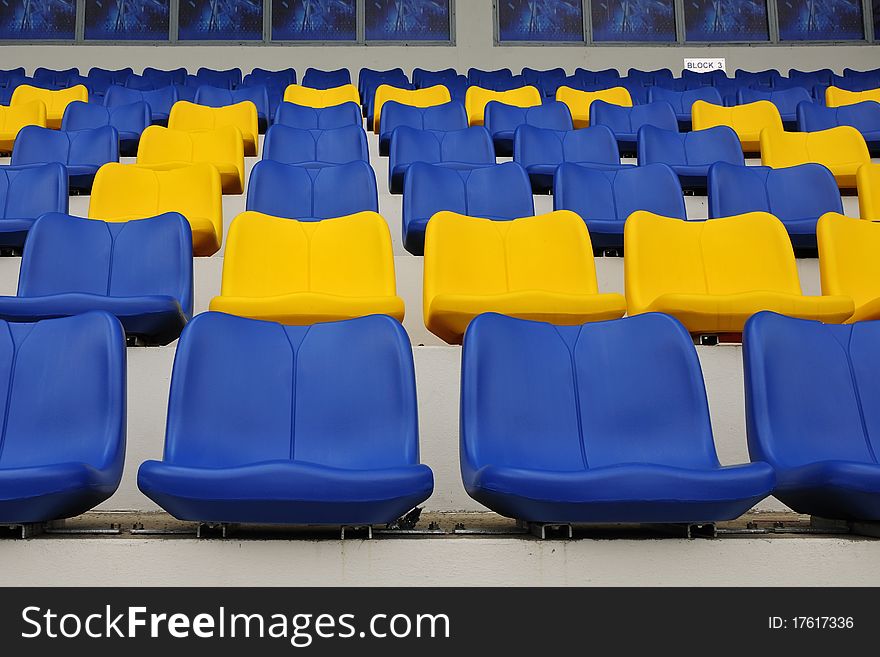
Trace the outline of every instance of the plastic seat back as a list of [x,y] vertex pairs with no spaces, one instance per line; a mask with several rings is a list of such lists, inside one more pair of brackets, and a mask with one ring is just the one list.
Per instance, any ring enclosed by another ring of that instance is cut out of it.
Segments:
[[778,110],[770,101],[762,101],[731,107],[725,107],[697,100],[692,107],[693,130],[699,130],[722,125],[730,126],[739,136],[744,149],[756,149],[760,146],[759,141],[761,132],[766,129],[781,132],[783,128],[782,120]]
[[303,220],[314,219],[318,220],[355,214],[366,211],[378,212],[378,197],[375,176],[371,167],[365,162],[355,162],[316,169],[311,169],[269,160],[262,160],[255,165],[252,171],[247,193],[247,210],[284,218]]
[[121,69],[115,70],[104,69],[99,67],[92,67],[89,71],[87,76],[89,89],[102,95],[113,84],[124,85],[129,76],[133,75],[133,70],[129,67]]
[[820,218],[817,227],[817,240],[819,248],[819,267],[822,293],[826,295],[840,295],[852,298],[857,309],[856,314],[850,321],[859,319],[859,308],[880,298],[880,259],[874,257],[880,247],[880,223],[847,217],[841,214],[829,214]]
[[871,164],[867,164],[860,167],[856,174],[859,206],[861,219],[866,219],[872,221],[880,221],[880,165]]
[[519,125],[530,125],[540,128],[561,131],[573,130],[573,126],[571,116],[567,106],[562,103],[553,101],[534,107],[523,108],[505,104],[497,101],[492,101],[487,104],[485,112],[485,126],[493,137],[502,132],[514,132]]
[[278,85],[284,87],[295,84],[297,79],[296,72],[293,68],[289,68],[280,70],[269,70],[256,67],[242,79],[242,86],[250,86],[264,84],[275,86]]
[[166,86],[174,84],[184,84],[187,76],[187,70],[183,67],[171,70],[163,70],[150,67],[146,67],[143,71],[142,75],[155,81],[158,86]]
[[51,212],[41,217],[30,230],[23,253],[17,296],[34,297],[73,293],[118,297],[169,296],[178,300],[186,316],[191,318],[193,302],[192,245],[190,226],[180,214],[169,213],[156,217],[116,224]]
[[263,159],[274,160],[290,164],[317,162],[321,163],[342,164],[354,161],[370,162],[366,135],[360,126],[350,126],[326,130],[303,130],[282,125],[274,125],[267,131],[263,147]]
[[841,126],[822,131],[805,133],[779,132],[772,130],[764,130],[761,135],[761,154],[762,164],[775,168],[786,167],[809,162],[817,162],[826,166],[833,171],[837,163],[870,162],[870,155],[863,136],[856,129],[849,126]]
[[593,91],[585,91],[561,85],[556,92],[556,100],[567,105],[571,114],[575,129],[589,127],[590,107],[593,101],[602,100],[608,103],[629,107],[633,106],[633,100],[629,92],[625,87],[619,86]]
[[302,85],[313,89],[325,90],[343,86],[344,85],[351,85],[351,79],[349,70],[345,68],[329,71],[312,68],[308,68],[303,76]]
[[798,106],[798,130],[804,132],[812,132],[824,130],[843,125],[851,126],[863,133],[880,133],[880,103],[873,101],[866,101],[858,103],[832,108],[826,107],[818,103],[803,103]]
[[600,85],[607,85],[612,86],[621,79],[620,72],[616,69],[607,69],[595,71],[581,68],[577,68],[572,77],[585,85],[593,86]]
[[512,71],[507,68],[495,70],[483,70],[476,68],[470,68],[467,73],[468,81],[469,85],[476,86],[492,85],[499,81],[512,79],[513,75]]
[[[267,461],[299,461],[349,470],[390,468],[418,462],[418,429],[412,353],[408,338],[399,323],[385,315],[308,326],[289,326],[206,312],[192,320],[182,335],[173,369],[165,447],[165,461],[179,465],[205,468],[242,466]],[[212,386],[191,385],[192,381],[212,381]],[[345,414],[339,414],[340,404],[345,406]],[[241,440],[245,430],[250,439]]]
[[242,85],[242,69],[236,68],[225,70],[216,70],[202,67],[198,69],[196,76],[199,80],[201,84],[208,85],[213,87],[229,89],[235,89]]
[[831,84],[833,73],[831,69],[826,68],[812,71],[803,71],[796,69],[790,69],[788,73],[789,79],[809,89],[819,85],[823,85],[827,86]]
[[62,164],[55,162],[45,164],[22,166],[8,166],[0,167],[0,208],[2,208],[2,218],[7,219],[23,218],[34,219],[45,213],[54,212],[68,213],[68,181],[66,169]]
[[769,214],[756,212],[746,215],[703,222],[684,221],[661,217],[645,212],[636,212],[628,218],[625,228],[625,283],[628,311],[632,315],[641,312],[656,298],[668,294],[725,295],[756,291],[802,295],[791,241],[781,221]]
[[758,211],[770,213],[782,221],[806,219],[817,219],[827,212],[843,212],[841,196],[835,178],[826,167],[818,164],[804,164],[787,168],[749,167],[718,163],[710,169],[708,180],[709,218],[728,217]]
[[625,222],[633,212],[641,210],[668,217],[687,219],[684,200],[678,178],[666,164],[653,164],[614,171],[604,171],[569,163],[560,166],[554,179],[554,210],[569,210],[576,213],[589,224],[590,220]]
[[639,129],[637,150],[640,166],[655,163],[684,166],[703,166],[721,162],[737,165],[745,165],[744,157],[737,134],[729,126],[719,126],[691,132],[682,132],[666,130],[647,125]]
[[698,100],[721,105],[722,100],[718,90],[710,86],[701,86],[695,89],[680,91],[669,90],[655,85],[649,91],[648,99],[651,103],[663,101],[669,103],[676,114],[680,117],[690,118],[693,103]]
[[309,223],[250,212],[246,212],[235,219],[230,228],[224,262],[221,295],[235,297],[270,297],[309,292],[347,297],[367,297],[396,296],[396,289],[391,238],[387,224],[381,216],[370,212]]
[[[32,324],[3,323],[0,357],[5,381],[4,442],[0,465],[3,469],[34,468],[32,476],[39,476],[39,466],[78,464],[99,471],[93,474],[114,491],[122,475],[125,447],[126,413],[125,337],[118,320],[104,312],[90,312],[77,316],[43,321]],[[81,473],[82,480],[88,480],[86,473]],[[52,412],[39,411],[51,407]]]
[[616,139],[610,129],[605,126],[598,126],[570,131],[559,131],[547,130],[526,125],[517,128],[514,139],[514,161],[526,168],[534,165],[561,164],[565,162],[586,162],[600,164],[620,164],[620,155]]
[[274,120],[274,124],[303,129],[317,129],[321,130],[352,126],[361,126],[362,119],[360,109],[356,103],[348,102],[324,108],[314,108],[306,106],[297,105],[290,102],[282,102],[278,107]]
[[108,108],[104,106],[77,101],[68,105],[62,120],[61,130],[80,130],[100,127],[109,125],[115,127],[119,133],[133,133],[139,135],[151,124],[151,114],[149,105],[144,102],[139,102]]
[[222,196],[219,174],[214,166],[204,163],[198,163],[165,171],[135,165],[111,163],[101,167],[95,178],[89,205],[88,218],[111,222],[123,222],[135,219],[143,219],[170,212],[177,212],[188,218],[200,218],[209,220],[213,225],[215,235],[222,236]]
[[70,80],[77,80],[80,76],[78,68],[75,67],[64,70],[59,70],[42,67],[38,67],[34,70],[33,79],[36,84],[41,85],[64,87],[69,86]]
[[[168,127],[172,129],[188,131],[209,130],[229,126],[237,128],[241,133],[245,142],[245,154],[250,155],[255,155],[258,132],[258,116],[256,107],[251,101],[243,101],[232,105],[220,107],[208,107],[184,101],[178,101],[173,105],[168,122]],[[253,150],[250,149],[249,144],[253,145]]]
[[598,294],[598,290],[590,238],[584,222],[574,213],[562,211],[536,217],[532,216],[501,221],[444,213],[435,215],[428,224],[425,241],[424,282],[425,307],[429,309],[431,300],[441,295],[489,295],[540,290],[550,293],[578,295]]
[[350,102],[359,105],[360,99],[357,88],[350,84],[324,89],[317,89],[302,85],[290,85],[285,90],[283,98],[284,102],[315,108],[326,108]]
[[781,115],[795,115],[799,104],[803,102],[812,103],[812,96],[805,88],[799,87],[793,87],[787,89],[775,91],[768,91],[746,88],[739,89],[737,93],[739,104],[750,103],[765,100],[772,102],[777,108]]
[[33,101],[33,102],[12,106],[0,106],[0,132],[9,133],[13,138],[25,126],[32,125],[46,127],[47,120],[45,104],[41,101]]
[[495,153],[491,138],[485,128],[477,126],[455,131],[444,132],[425,130],[417,130],[403,126],[396,129],[391,142],[390,161],[391,168],[420,161],[432,163],[453,162],[490,165],[495,163]]
[[31,103],[36,100],[42,101],[46,107],[47,123],[49,127],[59,128],[65,110],[68,104],[74,101],[88,102],[88,89],[83,85],[78,85],[68,88],[56,90],[49,90],[24,84],[18,86],[13,93],[10,104],[14,106]]
[[448,89],[441,85],[415,90],[403,89],[383,84],[377,88],[375,95],[375,103],[373,111],[373,127],[376,134],[380,133],[382,110],[386,102],[393,101],[398,103],[415,107],[431,107],[445,104],[451,102],[451,96]]
[[[461,446],[463,472],[474,472],[485,466],[571,473],[617,465],[639,463],[693,469],[717,468],[719,464],[715,450],[706,392],[700,365],[692,340],[682,325],[669,315],[651,314],[616,321],[596,322],[579,326],[556,326],[488,313],[473,320],[466,334],[462,365]],[[614,362],[615,375],[611,376],[596,364]]]
[[669,103],[662,101],[630,107],[624,107],[599,100],[592,103],[590,109],[590,125],[605,125],[616,134],[636,134],[641,126],[649,125],[668,130],[678,130],[678,122],[672,107]]
[[116,129],[110,126],[74,131],[60,131],[34,126],[27,126],[20,131],[14,148],[11,160],[12,165],[42,164],[48,162],[58,162],[67,166],[80,165],[89,165],[98,167],[109,162],[119,162],[118,134]]
[[395,129],[404,126],[419,130],[447,131],[462,130],[468,127],[467,115],[462,103],[454,101],[431,107],[421,108],[390,101],[384,107],[383,112],[384,118],[379,137],[384,140],[390,140]]
[[137,164],[146,165],[159,165],[172,162],[199,163],[234,165],[239,172],[239,176],[243,176],[244,164],[243,146],[240,132],[234,126],[225,126],[211,130],[193,131],[184,131],[156,126],[151,126],[144,131],[139,144],[137,156]]
[[852,91],[833,86],[829,86],[826,90],[825,100],[828,107],[838,107],[866,101],[873,101],[880,102],[880,88],[876,88],[858,91]]
[[456,70],[452,68],[445,69],[437,71],[432,71],[419,68],[414,68],[412,75],[412,81],[416,88],[421,88],[433,86],[437,84],[447,84],[459,78]]
[[772,88],[777,80],[781,79],[781,74],[776,69],[769,69],[755,72],[738,69],[735,72],[734,78],[739,85],[753,86],[757,87]]
[[540,91],[535,87],[528,86],[504,91],[494,91],[477,86],[470,86],[466,92],[465,105],[470,126],[483,125],[486,105],[490,102],[494,101],[519,107],[533,107],[542,105],[542,97]]
[[752,317],[745,327],[743,356],[746,396],[746,417],[749,451],[752,459],[760,459],[779,469],[793,468],[823,461],[845,461],[876,464],[875,454],[879,451],[877,401],[877,375],[880,358],[877,345],[880,338],[880,322],[861,322],[850,326],[830,325],[764,312]]
[[672,71],[668,68],[646,71],[634,68],[630,68],[627,73],[627,78],[631,81],[646,86],[653,86],[662,81],[670,81],[674,79]]
[[161,117],[167,117],[170,113],[171,109],[178,99],[178,90],[173,86],[163,87],[148,91],[139,91],[114,85],[109,88],[104,98],[104,106],[112,108],[137,102],[146,102],[150,108],[152,116]]
[[258,117],[264,120],[269,119],[269,101],[267,88],[263,85],[252,86],[238,89],[230,90],[205,85],[201,85],[196,89],[194,100],[195,104],[218,108],[237,104],[246,101],[252,102],[257,109]]

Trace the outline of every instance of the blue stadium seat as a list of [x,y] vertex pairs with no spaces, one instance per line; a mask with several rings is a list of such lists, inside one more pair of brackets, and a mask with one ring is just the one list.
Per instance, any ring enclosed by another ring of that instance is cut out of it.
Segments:
[[678,321],[667,315],[651,313],[629,318],[574,326],[558,326],[487,313],[472,321],[465,335],[462,362],[461,445],[462,478],[470,496],[499,514],[525,521],[541,523],[703,523],[735,519],[772,492],[775,481],[773,469],[764,462],[722,467],[717,459],[702,372],[691,337]]
[[315,168],[343,164],[354,161],[370,162],[366,134],[360,126],[350,126],[326,130],[305,130],[277,124],[269,129],[264,140],[262,159]]
[[362,100],[362,105],[366,97],[365,92],[366,85],[372,85],[376,80],[391,79],[389,80],[402,79],[409,82],[403,69],[398,67],[393,69],[381,70],[370,69],[365,67],[360,69],[358,76],[358,80],[357,87]]
[[36,86],[38,86],[49,89],[54,88],[56,89],[69,87],[79,83],[81,78],[78,68],[74,67],[69,69],[62,70],[50,69],[42,67],[35,68],[32,78]]
[[56,162],[40,165],[14,166],[0,166],[0,207],[2,211],[0,218],[0,249],[19,249],[23,246],[27,234],[34,221],[47,212],[56,212],[67,213],[69,205],[68,192],[68,178],[65,166]]
[[72,131],[54,130],[36,126],[26,126],[19,131],[13,150],[11,161],[12,166],[34,165],[56,162],[65,165],[68,177],[68,191],[87,192],[91,190],[93,179],[99,168],[107,162],[119,162],[119,142],[117,130],[111,126]]
[[570,163],[564,163],[558,168],[554,183],[554,210],[570,210],[578,214],[586,223],[594,250],[598,251],[613,250],[622,255],[624,243],[624,227],[627,219],[634,211],[643,210],[671,218],[687,219],[683,195],[678,178],[671,168],[664,164],[653,164],[612,171],[605,171]]
[[737,104],[753,103],[762,100],[768,100],[776,106],[784,123],[791,125],[796,122],[798,105],[803,102],[812,103],[812,94],[805,88],[797,86],[786,89],[770,91],[747,88],[740,88],[737,93]]
[[476,68],[470,68],[467,73],[468,83],[472,86],[476,86],[497,91],[500,91],[504,89],[496,89],[497,86],[509,84],[511,79],[514,77],[512,71],[507,68],[495,70],[483,70]]
[[555,131],[522,124],[516,131],[514,139],[514,160],[526,170],[531,181],[533,191],[538,194],[551,192],[556,169],[564,162],[573,162],[602,169],[614,170],[631,166],[621,164],[618,145],[613,133],[605,126],[597,126],[569,131]]
[[816,225],[819,218],[827,212],[843,213],[842,201],[837,183],[829,170],[821,164],[809,163],[790,167],[773,169],[768,167],[740,166],[720,162],[709,169],[708,184],[709,218],[734,216],[756,211],[768,212],[782,221],[791,238],[795,250],[815,254],[816,244]]
[[22,78],[26,78],[26,72],[23,66],[13,69],[8,69],[0,70],[0,88],[4,88],[8,87],[10,83]]
[[327,71],[313,68],[308,68],[305,73],[302,80],[302,86],[318,89],[328,89],[351,84],[350,72],[347,68],[343,68],[331,71]]
[[260,131],[264,133],[271,119],[267,87],[263,85],[258,85],[229,90],[213,86],[201,85],[195,90],[194,103],[216,108],[235,104],[245,101],[250,101],[256,106]]
[[541,128],[564,131],[573,129],[572,117],[567,105],[561,102],[551,101],[535,107],[522,108],[504,104],[497,101],[492,101],[487,104],[485,111],[485,126],[492,137],[497,156],[509,157],[513,155],[513,146],[515,131],[521,125],[529,125]]
[[630,68],[627,73],[627,79],[643,86],[653,86],[665,82],[669,82],[673,80],[674,76],[671,70],[666,68],[655,70],[645,71],[638,69]]
[[618,143],[620,151],[635,154],[638,131],[643,126],[652,126],[667,130],[678,131],[678,122],[675,112],[669,103],[662,101],[628,107],[624,107],[600,100],[596,100],[590,104],[590,126],[604,125],[612,131]]
[[98,67],[94,67],[89,70],[87,77],[87,85],[89,89],[90,95],[102,97],[111,85],[124,85],[128,77],[134,73],[130,67],[116,70],[105,69]]
[[282,102],[278,107],[274,120],[274,124],[287,126],[302,129],[317,129],[321,130],[338,128],[348,126],[362,126],[361,110],[356,103],[350,102],[324,108],[314,108],[297,105],[287,102]]
[[510,220],[535,215],[534,204],[527,174],[519,165],[510,162],[467,171],[450,169],[422,162],[415,162],[406,177],[402,217],[403,241],[405,249],[415,255],[423,255],[425,234],[429,219],[439,211],[452,211],[463,215],[498,220]]
[[643,105],[649,103],[648,99],[649,93],[652,87],[643,85],[637,81],[634,81],[623,78],[616,86],[620,86],[627,89],[634,105]]
[[324,219],[349,215],[364,211],[378,212],[378,197],[375,176],[372,168],[365,162],[353,162],[346,164],[315,169],[268,160],[262,160],[253,167],[247,191],[246,209],[274,216],[305,221],[318,221]]
[[880,521],[880,468],[876,455],[880,450],[877,413],[878,375],[880,371],[880,322],[870,321],[846,325],[830,325],[763,312],[751,317],[744,328],[743,350],[748,441],[751,458],[769,463],[776,470],[777,482],[774,496],[797,512],[833,519]]
[[419,130],[449,131],[466,129],[468,125],[467,113],[463,104],[459,101],[453,101],[440,105],[423,108],[410,106],[394,101],[389,101],[383,104],[379,140],[379,154],[386,157],[390,152],[391,137],[396,127],[405,126]]
[[702,191],[707,188],[707,178],[710,166],[717,162],[725,162],[737,165],[746,165],[739,138],[729,126],[719,126],[692,132],[682,132],[665,130],[651,126],[644,126],[639,130],[637,146],[639,165],[661,163],[669,165],[678,176],[683,189]]
[[108,108],[102,105],[75,101],[68,105],[62,118],[61,131],[76,131],[111,126],[117,130],[120,156],[135,156],[141,134],[151,123],[151,117],[149,105],[144,102],[139,102]]
[[686,128],[690,126],[692,107],[694,101],[701,100],[718,105],[723,105],[721,96],[717,89],[711,86],[699,86],[693,89],[681,91],[674,91],[659,86],[655,86],[649,89],[648,96],[649,102],[666,102],[671,105],[681,127]]
[[5,387],[4,439],[0,462],[0,524],[20,524],[43,523],[82,514],[109,498],[117,489],[121,479],[125,454],[126,406],[125,339],[118,321],[106,312],[91,312],[74,317],[53,319],[31,324],[4,324],[0,359]]
[[594,71],[581,68],[577,68],[571,77],[580,84],[593,87],[610,87],[619,84],[621,77],[618,69],[609,69]]
[[176,86],[161,87],[153,90],[138,90],[114,85],[109,87],[104,98],[104,107],[113,108],[138,102],[145,102],[150,108],[153,123],[167,124],[171,108],[175,102],[180,99]]
[[803,71],[796,69],[790,69],[788,73],[789,80],[808,89],[812,89],[819,85],[830,86],[834,74],[831,69],[826,68],[812,71]]
[[880,152],[880,103],[873,101],[866,101],[849,105],[831,108],[818,103],[801,103],[798,107],[798,130],[804,132],[820,131],[843,125],[855,127],[863,136],[870,150],[875,154]]
[[145,67],[141,75],[154,81],[157,87],[162,87],[174,84],[182,85],[186,82],[187,70],[183,67],[171,70],[163,70],[150,67]]
[[419,89],[434,86],[439,84],[446,85],[455,81],[459,76],[456,70],[451,68],[435,71],[427,70],[419,68],[414,68],[412,76],[412,81],[415,87]]
[[687,70],[682,70],[681,79],[688,81],[690,90],[699,86],[714,86],[717,84],[723,84],[730,80],[726,72],[722,70],[717,70],[702,72],[698,72]]
[[192,238],[189,224],[181,214],[170,213],[147,219],[110,223],[55,213],[41,215],[31,228],[23,251],[17,296],[0,298],[0,319],[11,322],[33,322],[56,317],[71,316],[94,310],[106,311],[119,319],[127,334],[146,344],[163,345],[175,340],[193,312]]
[[469,86],[467,77],[463,75],[460,75],[455,78],[442,84],[450,91],[451,100],[460,102],[464,104]]
[[177,93],[177,99],[195,103],[195,98],[197,87],[186,85],[173,85]]
[[[134,74],[126,78],[124,82],[116,86],[123,86],[130,89],[144,91],[149,90],[153,90],[167,86],[175,86],[170,83],[164,84],[160,78],[155,78]],[[166,78],[171,80],[171,75]]]
[[199,82],[199,86],[204,85],[231,90],[236,89],[242,85],[242,72],[240,68],[236,68],[225,70],[217,70],[203,67],[198,69],[196,76]]
[[778,70],[770,69],[755,72],[738,69],[735,72],[734,79],[737,84],[738,88],[749,87],[757,89],[759,88],[770,89],[774,87],[776,82],[782,79],[782,77]]
[[857,71],[846,68],[843,76],[833,75],[831,81],[832,85],[852,91],[862,91],[880,87],[880,70],[862,71]]
[[361,525],[389,524],[426,500],[433,491],[433,472],[419,462],[418,423],[414,370],[410,341],[400,324],[390,317],[380,315],[310,326],[287,326],[211,312],[199,315],[187,326],[179,343],[172,376],[164,461],[145,461],[138,473],[139,489],[178,519],[193,521],[278,524]]
[[546,70],[539,70],[523,67],[521,74],[524,85],[537,87],[545,98],[554,98],[557,90],[564,82],[567,76],[565,71],[562,67]]
[[491,138],[487,130],[480,125],[461,130],[446,132],[414,129],[403,126],[396,129],[392,136],[389,161],[389,189],[392,194],[402,194],[406,172],[414,162],[425,162],[453,169],[468,170],[495,164],[495,154]]
[[296,84],[297,77],[296,72],[293,68],[289,68],[280,70],[269,70],[256,67],[242,79],[242,86],[258,86],[262,84],[271,85],[288,86],[292,84]]

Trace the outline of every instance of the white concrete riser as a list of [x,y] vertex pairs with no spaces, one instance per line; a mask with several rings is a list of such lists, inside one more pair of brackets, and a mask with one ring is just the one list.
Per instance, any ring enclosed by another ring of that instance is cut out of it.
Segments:
[[[435,491],[425,508],[439,511],[482,510],[481,506],[469,498],[460,481],[458,452],[460,348],[447,345],[426,330],[422,318],[422,258],[407,253],[401,246],[401,197],[387,193],[387,158],[379,158],[377,136],[368,133],[372,162],[377,178],[380,212],[388,222],[394,245],[398,292],[405,301],[407,311],[404,325],[414,346],[418,394],[422,461],[434,469]],[[158,508],[136,489],[137,467],[145,460],[162,458],[168,392],[176,342],[163,348],[128,348],[128,444],[124,479],[117,493],[98,508],[105,510],[152,510]],[[723,465],[748,461],[745,434],[741,348],[735,345],[697,348],[705,377],[718,454]],[[194,258],[195,313],[206,312],[211,298],[220,292],[223,250],[211,258]],[[596,265],[600,291],[624,293],[622,258],[596,258]],[[17,285],[19,258],[0,258],[0,294],[14,295]],[[820,294],[817,260],[806,259],[797,261],[805,294]],[[224,231],[245,205],[245,195],[224,197]],[[707,215],[706,197],[686,197],[689,219],[704,219]],[[70,213],[86,217],[89,198],[71,196]],[[535,197],[536,213],[552,211],[552,197]],[[858,217],[857,200],[852,196],[844,199],[846,213]],[[775,499],[760,504],[759,509],[784,509]],[[247,158],[248,173],[257,160]]]

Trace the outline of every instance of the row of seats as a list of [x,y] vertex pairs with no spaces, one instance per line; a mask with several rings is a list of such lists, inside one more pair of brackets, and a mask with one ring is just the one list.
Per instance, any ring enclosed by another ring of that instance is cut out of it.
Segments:
[[[879,270],[871,253],[880,246],[879,225],[830,212],[818,220],[819,259],[823,297],[803,296],[789,238],[781,222],[766,211],[704,222],[687,222],[638,210],[625,222],[625,296],[599,292],[590,234],[581,218],[569,210],[496,222],[442,210],[429,223],[425,248],[423,308],[425,327],[449,343],[460,343],[472,319],[486,311],[568,325],[657,311],[676,316],[692,334],[740,333],[749,317],[764,310],[835,323],[880,318]],[[129,336],[145,344],[166,344],[175,339],[192,315],[192,238],[187,220],[174,211],[153,218],[106,222],[49,213],[36,220],[24,248],[17,296],[0,298],[0,319],[28,322],[98,309],[117,315]],[[397,294],[390,233],[384,219],[373,210],[319,221],[300,220],[249,210],[232,222],[223,267],[221,294],[210,301],[210,310],[298,326],[375,314],[404,319],[404,302]],[[305,168],[267,162],[271,166],[309,175]]]
[[[875,417],[866,401],[875,393],[880,323],[834,326],[762,312],[745,326],[744,355],[749,464],[722,466],[717,458],[700,363],[687,331],[674,318],[658,313],[580,326],[559,326],[486,313],[469,326],[462,355],[461,472],[466,491],[477,501],[502,515],[538,523],[703,523],[735,519],[771,493],[799,513],[849,520],[880,520],[880,469],[876,461]],[[180,520],[219,523],[362,525],[391,523],[430,497],[434,487],[432,470],[420,462],[413,354],[405,332],[394,319],[380,315],[297,328],[206,312],[191,322],[182,335],[173,367],[163,459],[143,462],[137,484],[143,493]],[[120,484],[125,450],[125,357],[122,327],[110,314],[92,311],[75,317],[4,325],[0,364],[5,375],[4,449],[0,458],[0,524],[39,523],[77,515],[108,499]]]

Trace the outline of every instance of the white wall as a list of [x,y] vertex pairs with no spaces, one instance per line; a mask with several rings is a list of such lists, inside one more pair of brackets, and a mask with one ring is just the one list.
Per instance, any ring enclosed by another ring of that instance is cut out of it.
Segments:
[[810,69],[830,67],[839,72],[845,67],[868,69],[878,66],[877,48],[864,45],[838,46],[703,46],[687,47],[673,46],[635,47],[605,46],[582,47],[572,46],[493,47],[493,12],[491,0],[458,0],[456,10],[456,47],[323,46],[134,46],[72,45],[2,46],[3,68],[23,66],[30,72],[38,66],[63,68],[75,65],[84,70],[94,66],[114,68],[130,66],[139,71],[145,66],[172,68],[183,66],[194,72],[200,65],[221,68],[238,66],[247,71],[256,66],[267,68],[295,67],[301,75],[307,66],[327,68],[349,67],[355,72],[362,67],[379,68],[402,67],[408,71],[415,67],[430,68],[456,67],[461,72],[472,66],[483,68],[509,67],[516,70],[524,66],[540,68],[562,66],[570,72],[579,67],[598,69],[612,67],[625,69],[631,66],[645,69],[668,67],[675,71],[681,69],[683,57],[704,56],[726,56],[729,69],[740,68],[756,70],[774,67],[786,72],[789,68]]

